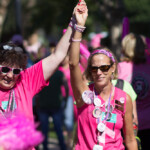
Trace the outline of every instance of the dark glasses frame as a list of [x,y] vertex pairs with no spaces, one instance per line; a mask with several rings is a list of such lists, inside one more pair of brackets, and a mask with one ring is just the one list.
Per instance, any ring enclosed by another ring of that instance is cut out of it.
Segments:
[[105,65],[97,66],[91,66],[90,69],[91,72],[95,72],[95,74],[98,70],[99,69],[103,72],[108,72],[108,71],[112,66],[113,64],[109,65]]
[[1,73],[6,74],[10,72],[11,70],[13,73],[13,75],[19,75],[20,73],[23,69],[19,68],[12,68],[5,66],[0,65],[0,69]]

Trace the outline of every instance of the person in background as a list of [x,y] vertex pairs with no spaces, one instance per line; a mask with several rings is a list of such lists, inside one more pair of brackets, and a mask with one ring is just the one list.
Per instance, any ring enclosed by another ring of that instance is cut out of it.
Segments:
[[122,43],[122,52],[123,56],[121,60],[123,61],[118,64],[119,76],[119,78],[127,81],[132,84],[133,87],[137,95],[136,104],[137,108],[138,124],[138,136],[141,140],[141,142],[142,150],[147,150],[147,147],[149,147],[149,141],[147,137],[149,137],[150,135],[150,118],[146,116],[150,113],[150,104],[149,106],[150,98],[149,100],[150,94],[150,81],[149,77],[150,73],[150,67],[148,62],[146,58],[145,49],[145,45],[141,36],[133,33],[130,33],[123,38]]
[[[67,81],[69,88],[69,96],[66,102],[66,106],[64,110],[64,118],[65,132],[66,130],[65,134],[67,135],[65,135],[67,138],[66,137],[67,147],[71,149],[73,140],[73,133],[74,117],[73,101],[73,95],[70,79],[69,61],[69,56],[67,55],[61,64],[59,68],[59,70],[63,72],[67,80]],[[66,91],[65,93],[63,86],[62,89],[62,93],[65,98],[66,96]]]
[[[68,96],[68,86],[67,81],[62,71],[56,70],[56,71],[52,76],[50,79],[50,85],[44,88],[38,95],[38,99],[36,100],[36,104],[40,122],[41,129],[43,134],[44,134],[45,138],[43,142],[43,148],[44,150],[48,150],[48,142],[49,124],[49,119],[51,116],[54,124],[54,126],[55,130],[58,138],[59,144],[61,150],[66,150],[65,139],[64,141],[63,130],[63,109],[65,109],[61,107],[63,107],[63,101],[67,102]],[[61,86],[63,86],[65,90],[66,95],[64,99],[63,98],[61,91]]]
[[[50,116],[52,119],[54,124],[55,132],[56,132],[61,150],[66,150],[66,146],[63,134],[63,112],[65,108],[65,103],[67,103],[68,95],[68,91],[69,91],[67,82],[66,78],[63,73],[63,72],[57,69],[55,73],[52,76],[49,81],[50,83],[50,85],[44,88],[41,92],[36,95],[36,109],[37,111],[40,124],[40,129],[44,135],[45,138],[42,144],[43,144],[43,148],[44,150],[48,150],[48,144],[49,126],[50,126],[49,122]],[[57,45],[51,45],[50,43],[49,48],[49,52],[50,54],[54,53],[56,46]],[[65,93],[66,93],[64,97],[63,97],[61,89],[63,87]],[[55,100],[55,104],[54,102]]]
[[[65,128],[64,135],[66,136],[66,140],[68,148],[68,149],[72,149],[73,143],[74,140],[72,139],[74,138],[73,133],[73,129],[76,130],[75,127],[76,129],[77,114],[77,110],[76,105],[72,104],[76,101],[75,100],[73,96],[73,93],[71,85],[70,77],[69,60],[69,52],[68,54],[65,58],[61,64],[59,68],[64,74],[66,76],[69,88],[69,98],[68,98],[64,112],[64,122]],[[89,55],[88,49],[87,49],[86,45],[82,44],[80,44],[80,68],[82,72],[83,73],[86,67],[87,62],[87,58]],[[62,92],[65,97],[65,93],[63,88],[62,87]],[[66,31],[66,30],[65,28],[63,31],[63,35]]]
[[27,41],[26,39],[24,42],[24,45],[28,53],[29,53],[32,60],[32,61],[36,63],[39,58],[38,54],[40,49],[42,49],[43,45],[43,44],[39,39],[39,37],[38,32],[36,32],[32,33],[29,37]]
[[23,39],[22,35],[18,34],[14,34],[11,39],[12,42],[16,45],[22,48],[24,53],[27,55],[27,68],[32,66],[33,65],[33,61],[31,59],[29,54],[25,48],[23,43]]
[[[123,91],[119,89],[114,87],[111,82],[112,76],[116,76],[117,72],[117,61],[112,53],[108,49],[102,48],[97,49],[92,52],[88,60],[88,64],[87,68],[85,72],[86,78],[90,81],[95,82],[88,87],[87,82],[84,82],[79,65],[79,56],[80,44],[82,37],[82,33],[86,27],[84,27],[87,17],[87,6],[84,7],[86,13],[83,17],[77,9],[79,8],[75,8],[75,15],[77,19],[77,26],[73,35],[70,47],[69,63],[70,67],[71,79],[71,83],[74,95],[78,109],[78,128],[77,126],[78,134],[78,140],[74,150],[82,149],[87,150],[91,149],[95,150],[100,149],[112,149],[121,150],[125,149],[123,144],[123,140],[121,134],[121,129],[124,128],[124,134],[126,147],[130,150],[137,150],[137,144],[134,135],[132,125],[132,101],[129,95],[128,95]],[[86,2],[82,1],[79,4],[83,6]]]

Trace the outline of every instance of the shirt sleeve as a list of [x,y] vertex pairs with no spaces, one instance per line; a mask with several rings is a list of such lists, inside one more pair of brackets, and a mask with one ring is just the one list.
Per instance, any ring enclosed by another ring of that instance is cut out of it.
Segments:
[[42,65],[42,60],[32,66],[28,68],[24,71],[23,71],[22,75],[22,79],[26,84],[29,89],[32,92],[33,96],[41,91],[44,87],[49,85],[49,81],[45,81],[44,78],[43,70]]

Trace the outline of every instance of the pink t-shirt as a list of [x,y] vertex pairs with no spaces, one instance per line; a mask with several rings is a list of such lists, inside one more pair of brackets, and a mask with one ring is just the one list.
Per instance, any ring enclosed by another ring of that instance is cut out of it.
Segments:
[[[59,69],[59,70],[63,72],[67,80],[69,91],[69,96],[73,96],[73,93],[71,85],[70,76],[70,70],[68,66],[68,68],[64,68],[60,66]],[[62,93],[64,97],[65,95],[65,91],[62,87]],[[82,66],[80,65],[81,72],[85,71],[84,70]]]
[[[71,88],[70,74],[70,69],[68,68],[66,69],[62,67],[59,67],[59,70],[62,71],[67,79],[69,90],[69,96],[72,96],[73,100],[74,102],[75,100],[73,95],[72,86]],[[76,105],[72,105],[74,106],[73,110],[74,108],[74,119],[77,120],[77,109]],[[62,95],[65,96],[66,92],[65,94],[65,90],[63,86],[61,87]],[[80,65],[81,72],[84,72],[84,70],[82,66]]]
[[[69,67],[65,69],[66,68],[60,67],[59,66],[59,70],[63,72],[67,80],[69,91],[69,96],[73,96],[73,93],[70,80],[70,71]],[[65,91],[62,87],[62,93],[64,97],[65,95]]]
[[121,79],[128,81],[130,83],[131,83],[132,77],[133,67],[133,63],[131,62],[121,62],[119,63],[118,64],[118,78]]
[[[125,62],[120,62],[118,66],[119,66],[119,78],[123,79],[130,82],[132,85],[137,95],[136,104],[137,104],[137,108],[138,122],[139,122],[138,127],[139,130],[150,129],[150,117],[147,117],[148,114],[150,114],[150,69],[149,62],[143,64],[137,65],[134,64],[130,62],[129,63]],[[128,80],[129,79],[131,80]]]
[[[97,120],[92,114],[95,107],[94,104],[89,104],[91,105],[83,104],[85,105],[78,109],[78,131],[77,129],[78,135],[78,141],[76,145],[75,150],[92,150],[95,144],[97,144],[97,133],[98,135],[97,124],[98,126]],[[124,150],[123,139],[121,135],[121,130],[123,126],[123,118],[126,108],[126,93],[123,91],[115,87],[114,99],[112,100],[111,101],[111,105],[115,106],[114,105],[116,98],[117,100],[124,99],[124,112],[120,111],[116,109],[113,109],[112,114],[110,121],[106,121],[106,127],[108,127],[114,134],[115,132],[114,137],[110,137],[110,133],[109,136],[106,132],[105,137],[105,143],[106,144],[102,143],[99,144],[103,146],[103,150]],[[100,97],[102,104],[106,102]],[[105,108],[102,107],[102,111],[105,112]],[[104,133],[106,131],[105,129]],[[92,86],[91,89],[92,91]]]
[[[29,119],[33,120],[33,119],[32,100],[33,96],[39,92],[43,87],[49,84],[49,82],[46,82],[44,79],[42,65],[42,61],[41,61],[37,63],[29,68],[28,68],[21,72],[20,78],[17,82],[14,88],[15,98],[16,103],[16,107],[18,111],[26,115]],[[0,93],[0,105],[2,108],[2,109],[6,110],[8,103],[9,96],[10,90],[2,90],[1,88]]]

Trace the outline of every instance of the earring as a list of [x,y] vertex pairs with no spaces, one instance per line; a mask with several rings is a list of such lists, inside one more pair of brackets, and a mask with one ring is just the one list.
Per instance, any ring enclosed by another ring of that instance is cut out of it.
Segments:
[[114,78],[114,72],[112,72],[111,79],[112,81]]

